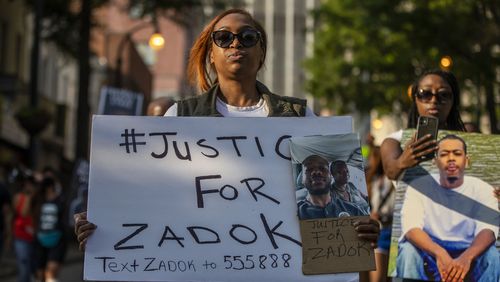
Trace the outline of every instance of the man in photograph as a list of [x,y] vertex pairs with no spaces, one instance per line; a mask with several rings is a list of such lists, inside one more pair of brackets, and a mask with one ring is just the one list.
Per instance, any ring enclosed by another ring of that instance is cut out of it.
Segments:
[[357,189],[353,183],[349,181],[350,177],[349,170],[347,164],[341,160],[337,160],[331,163],[330,170],[332,177],[333,175],[334,181],[331,191],[332,195],[340,199],[358,207],[362,211],[364,215],[369,215],[370,213],[368,201],[368,197],[364,195]]
[[407,189],[401,212],[402,235],[399,244],[399,251],[397,259],[397,276],[412,279],[454,281],[500,281],[500,264],[499,253],[494,245],[498,234],[499,217],[498,204],[493,194],[494,188],[487,183],[475,177],[465,175],[465,169],[468,165],[467,146],[463,139],[455,135],[447,135],[438,142],[435,163],[439,171],[439,175],[423,176],[410,183]]
[[349,216],[357,216],[364,215],[360,209],[354,205],[331,196],[330,190],[332,179],[329,169],[329,162],[324,158],[318,155],[309,155],[302,163],[302,183],[308,192],[306,198],[298,202],[298,215],[301,220],[332,217]]

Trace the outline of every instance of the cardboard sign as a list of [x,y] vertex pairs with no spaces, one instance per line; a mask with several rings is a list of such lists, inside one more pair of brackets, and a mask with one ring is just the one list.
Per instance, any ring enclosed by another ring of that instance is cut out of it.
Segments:
[[352,129],[351,117],[313,118],[188,118],[95,116],[93,120],[88,211],[89,220],[99,226],[88,241],[85,255],[84,278],[88,280],[143,281],[357,281],[357,274],[303,276],[301,271],[302,259],[299,226],[292,177],[288,139],[293,136],[349,133]]
[[354,226],[355,221],[363,217],[343,217],[339,218],[328,218],[305,220],[300,221],[301,236],[303,245],[303,274],[319,274],[328,273],[349,272],[365,270],[375,270],[374,252],[369,243],[358,239]]
[[354,228],[354,223],[362,217],[368,217],[370,213],[359,138],[357,134],[346,134],[299,137],[291,137],[290,146],[293,173],[296,186],[296,194],[303,250],[303,265],[302,269],[304,274],[317,274],[375,270],[374,253],[368,242],[359,239]]

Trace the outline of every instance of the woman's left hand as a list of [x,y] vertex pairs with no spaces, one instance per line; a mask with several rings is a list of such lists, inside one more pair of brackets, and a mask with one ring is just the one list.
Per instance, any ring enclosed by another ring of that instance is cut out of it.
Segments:
[[376,248],[377,247],[377,243],[378,237],[380,233],[380,225],[378,221],[374,219],[370,218],[363,218],[365,219],[361,219],[354,223],[355,230],[358,232],[358,238],[362,239],[362,240],[370,242],[370,244],[372,248]]

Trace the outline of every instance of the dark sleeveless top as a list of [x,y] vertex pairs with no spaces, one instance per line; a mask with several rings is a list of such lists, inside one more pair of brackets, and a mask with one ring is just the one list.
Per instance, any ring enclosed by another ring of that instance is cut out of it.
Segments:
[[[272,93],[269,90],[265,85],[257,81],[257,89],[266,103],[269,109],[269,117],[301,117],[305,116],[306,106],[306,100],[293,97],[280,96]],[[219,91],[219,85],[216,84],[206,92],[198,96],[185,99],[177,102],[177,116],[204,116],[223,117],[216,109],[216,102],[217,94]]]

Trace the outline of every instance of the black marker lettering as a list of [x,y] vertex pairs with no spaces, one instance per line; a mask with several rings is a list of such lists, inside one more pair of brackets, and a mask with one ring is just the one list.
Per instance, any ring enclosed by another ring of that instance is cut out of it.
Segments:
[[371,254],[371,248],[367,247],[367,243],[365,242],[358,242],[357,249],[358,255],[360,255],[360,251],[362,250],[365,251],[368,256],[372,255]]
[[178,268],[181,272],[185,272],[187,270],[187,266],[185,262],[183,261],[178,261],[177,266],[178,264]]
[[177,266],[175,262],[171,260],[170,260],[167,262],[168,264],[169,271],[174,272],[177,270]]
[[312,251],[314,251],[315,252],[311,259],[313,260],[316,259],[321,258],[325,256],[323,253],[323,248],[310,248],[307,250]]
[[131,265],[133,268],[133,272],[136,272],[137,267],[139,266],[136,261],[136,260],[135,258],[132,265]]
[[[191,235],[195,240],[198,244],[212,244],[219,243],[221,242],[219,237],[218,233],[211,229],[205,227],[195,226],[189,226],[191,227],[187,227],[187,228]],[[201,241],[196,230],[203,230],[208,232],[214,235],[216,237],[212,240],[205,240]]]
[[[279,201],[270,196],[259,191],[259,189],[263,187],[265,184],[264,180],[259,178],[247,178],[240,181],[241,183],[245,183],[247,187],[255,201],[258,201],[257,196],[258,195],[259,195],[266,198],[279,205],[280,203]],[[259,182],[255,185],[255,189],[251,184],[250,186],[250,182]]]
[[277,236],[290,241],[298,245],[298,246],[302,246],[301,242],[292,238],[289,236],[276,232],[276,229],[278,229],[284,221],[279,221],[279,223],[275,225],[272,229],[270,228],[264,215],[261,212],[260,217],[262,222],[265,228],[266,233],[268,236],[272,244],[274,249],[278,249],[279,248],[275,240],[275,236]]
[[[163,232],[162,238],[158,244],[158,247],[161,247],[164,241],[167,240],[175,240],[181,247],[185,247],[184,246],[181,241],[184,240],[184,237],[179,237],[171,230],[169,226],[165,226],[164,233]],[[167,237],[167,236],[169,232],[172,234],[172,237]]]
[[236,140],[245,140],[248,138],[245,136],[228,136],[226,137],[217,137],[217,140],[232,140],[232,143],[236,152],[238,157],[241,157],[241,154],[239,150],[237,145]]
[[319,240],[320,238],[324,238],[324,236],[321,236],[319,235],[325,233],[325,231],[320,231],[318,232],[311,232],[314,234],[313,239],[314,239],[316,244],[319,244]]
[[115,257],[95,257],[93,258],[100,260],[98,259],[102,260],[103,263],[102,264],[104,274],[106,271],[106,263],[108,259],[115,259]]
[[133,233],[121,240],[113,246],[115,250],[134,249],[143,249],[145,245],[140,245],[122,246],[122,245],[135,236],[144,230],[148,227],[148,224],[124,224],[121,226],[126,227],[140,227],[133,232]]
[[177,145],[177,141],[174,141],[173,144],[174,150],[176,155],[178,159],[183,160],[187,160],[191,161],[192,160],[191,157],[189,146],[187,142],[184,142],[184,146],[185,146],[186,153],[184,156],[181,154]]
[[[238,196],[238,192],[236,188],[230,185],[225,185],[220,189],[219,193],[221,197],[227,200],[233,200],[237,198]],[[224,189],[225,191],[227,187],[233,191],[233,196],[231,197],[226,197],[224,194]]]
[[164,260],[161,260],[158,266],[158,270],[160,270],[167,271],[167,267]]
[[291,160],[291,157],[289,156],[287,156],[282,153],[281,154],[280,147],[281,143],[286,139],[293,137],[289,135],[283,135],[285,136],[281,136],[276,143],[275,150],[275,151],[278,155],[279,156],[286,160]]
[[261,157],[264,157],[264,153],[262,149],[262,147],[260,143],[260,141],[258,137],[255,137],[255,141]]
[[200,139],[197,143],[198,146],[209,149],[214,151],[213,154],[207,154],[203,152],[200,152],[205,156],[211,158],[216,158],[219,154],[218,150],[217,150],[213,147],[208,145],[202,144],[207,140],[205,139]]
[[206,176],[200,176],[195,178],[195,183],[197,198],[197,202],[198,208],[204,208],[203,194],[214,193],[216,193],[220,191],[217,189],[211,189],[202,191],[201,186],[201,180],[212,179],[220,179],[222,175],[208,175]]
[[160,133],[150,133],[149,136],[161,136],[163,137],[164,145],[164,150],[161,154],[157,154],[153,152],[151,154],[152,157],[157,158],[163,158],[167,156],[168,150],[168,141],[167,137],[168,135],[172,136],[178,134],[175,132],[164,132]]
[[152,264],[156,259],[157,258],[144,258],[145,260],[149,260],[149,262],[146,266],[143,271],[155,271],[158,269],[150,268],[150,267]]
[[[244,225],[237,224],[233,224],[231,229],[229,233],[232,238],[240,243],[245,245],[254,243],[257,239],[257,234],[250,228]],[[237,228],[243,228],[248,230],[253,234],[253,238],[252,240],[248,240],[246,241],[237,237],[236,236],[234,233]]]

